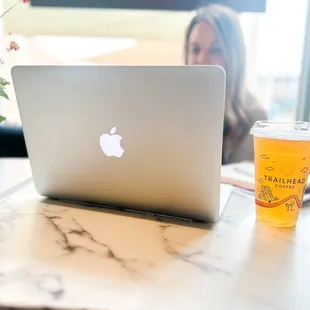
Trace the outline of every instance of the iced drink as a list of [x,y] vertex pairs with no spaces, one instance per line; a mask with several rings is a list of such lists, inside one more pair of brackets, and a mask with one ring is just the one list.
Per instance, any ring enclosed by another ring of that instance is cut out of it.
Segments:
[[256,212],[258,220],[268,225],[280,227],[293,227],[296,225],[302,205],[303,198],[306,188],[309,173],[310,163],[310,123],[302,122],[256,122],[251,131],[254,138],[255,160],[255,170]]

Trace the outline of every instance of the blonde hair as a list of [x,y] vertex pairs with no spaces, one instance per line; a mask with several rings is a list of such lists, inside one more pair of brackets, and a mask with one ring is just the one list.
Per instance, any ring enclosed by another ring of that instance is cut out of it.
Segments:
[[245,89],[246,54],[243,33],[237,14],[229,8],[221,5],[211,4],[199,9],[196,15],[191,21],[186,31],[185,46],[185,62],[187,65],[188,55],[188,48],[190,36],[192,31],[196,25],[202,22],[208,23],[213,29],[221,46],[225,62],[226,80],[226,92],[225,121],[229,127],[229,135],[239,141],[245,134],[247,134],[252,123],[246,104],[249,104],[249,101],[255,101]]

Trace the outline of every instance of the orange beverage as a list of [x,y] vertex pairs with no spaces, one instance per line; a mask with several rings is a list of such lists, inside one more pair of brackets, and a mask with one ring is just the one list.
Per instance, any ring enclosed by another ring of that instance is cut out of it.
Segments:
[[310,123],[302,122],[273,122],[263,121],[261,122],[256,122],[251,131],[254,138],[255,160],[255,184],[256,209],[257,219],[262,222],[269,225],[279,227],[295,227],[299,216],[310,170]]

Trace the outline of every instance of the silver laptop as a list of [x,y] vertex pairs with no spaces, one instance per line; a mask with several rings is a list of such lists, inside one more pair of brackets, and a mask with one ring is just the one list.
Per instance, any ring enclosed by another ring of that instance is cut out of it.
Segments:
[[11,71],[36,189],[40,195],[52,198],[159,214],[207,222],[216,222],[220,215],[220,183],[225,85],[225,73],[220,67],[212,66],[15,66]]

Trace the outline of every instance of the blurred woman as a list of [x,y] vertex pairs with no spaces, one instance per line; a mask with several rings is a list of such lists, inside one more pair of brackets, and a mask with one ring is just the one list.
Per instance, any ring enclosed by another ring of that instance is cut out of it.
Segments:
[[223,149],[222,164],[226,164],[248,160],[253,161],[254,157],[253,140],[249,133],[252,126],[256,120],[266,120],[266,114],[246,88],[245,83],[246,57],[245,46],[243,34],[237,15],[233,10],[221,5],[212,4],[198,10],[196,15],[192,20],[187,28],[185,40],[185,65],[218,65],[224,68],[226,72],[226,95],[225,112],[223,136]]

